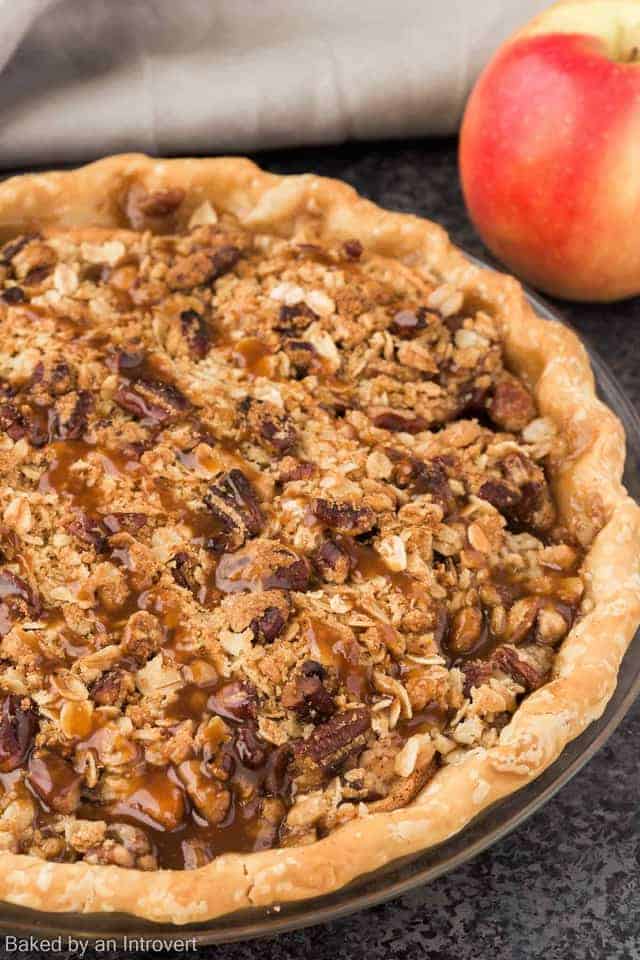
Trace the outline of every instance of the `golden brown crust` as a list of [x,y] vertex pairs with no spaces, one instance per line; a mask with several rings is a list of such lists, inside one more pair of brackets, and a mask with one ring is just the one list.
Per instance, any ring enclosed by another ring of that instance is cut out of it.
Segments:
[[362,199],[345,184],[312,176],[282,177],[264,173],[248,161],[237,159],[155,161],[137,154],[110,158],[72,172],[17,177],[0,185],[0,237],[5,239],[34,227],[121,227],[121,200],[134,182],[151,191],[178,187],[187,193],[179,215],[187,220],[205,199],[219,212],[232,212],[246,229],[302,240],[335,243],[357,236],[368,251],[403,259],[416,271],[461,290],[490,307],[502,326],[507,358],[513,370],[531,385],[541,414],[552,419],[567,442],[567,455],[549,468],[563,521],[588,550],[585,567],[586,591],[581,618],[562,645],[556,660],[554,679],[524,700],[494,747],[469,750],[460,763],[443,766],[414,802],[405,808],[355,819],[314,844],[243,855],[224,855],[199,870],[145,872],[85,863],[59,864],[10,853],[2,854],[0,897],[13,903],[49,911],[124,911],[156,921],[183,923],[201,921],[254,905],[263,906],[328,893],[364,873],[443,840],[461,829],[482,810],[535,778],[558,757],[565,745],[601,714],[613,692],[621,659],[640,620],[640,511],[621,485],[625,438],[618,420],[597,398],[586,351],[572,332],[533,314],[516,280],[470,265],[439,226],[411,216],[385,211]]

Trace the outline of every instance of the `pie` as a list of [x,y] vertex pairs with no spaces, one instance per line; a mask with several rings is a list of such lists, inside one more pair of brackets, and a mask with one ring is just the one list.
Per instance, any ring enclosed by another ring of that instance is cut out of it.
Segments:
[[586,352],[572,331],[534,315],[515,280],[471,265],[432,222],[379,209],[342,183],[310,176],[276,177],[241,159],[157,161],[135,155],[110,158],[75,171],[18,177],[0,185],[0,514],[1,518],[0,597],[0,899],[49,911],[120,911],[179,924],[323,894],[387,863],[450,837],[484,809],[537,777],[604,708],[614,689],[619,663],[640,620],[640,515],[621,484],[625,447],[621,424],[597,398]]

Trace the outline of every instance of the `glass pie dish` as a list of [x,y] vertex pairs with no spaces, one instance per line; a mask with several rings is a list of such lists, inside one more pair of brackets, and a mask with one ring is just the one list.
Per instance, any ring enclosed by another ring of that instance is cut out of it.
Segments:
[[[0,929],[7,933],[45,937],[61,935],[122,942],[125,937],[157,937],[165,940],[192,938],[199,944],[217,943],[269,935],[326,921],[395,897],[454,869],[505,835],[538,809],[593,756],[619,723],[640,690],[640,640],[637,635],[623,662],[616,691],[602,717],[566,748],[559,759],[530,785],[483,812],[462,831],[445,842],[365,876],[330,895],[266,909],[258,908],[243,911],[212,921],[180,927],[146,922],[123,914],[69,914],[37,912],[5,904],[0,906]],[[632,406],[620,391],[607,367],[587,343],[602,399],[617,413],[625,426],[627,442],[626,486],[633,497],[640,498],[640,422]],[[543,318],[558,319],[554,311],[535,296],[528,295],[532,306]]]

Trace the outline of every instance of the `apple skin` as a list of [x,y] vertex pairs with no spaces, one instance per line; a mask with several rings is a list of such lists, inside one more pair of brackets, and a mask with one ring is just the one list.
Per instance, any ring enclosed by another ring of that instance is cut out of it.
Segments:
[[525,281],[550,294],[569,299],[611,301],[640,293],[640,64],[617,62],[609,57],[605,43],[599,37],[582,33],[538,33],[516,37],[501,48],[481,74],[467,105],[460,136],[460,166],[462,186],[469,213],[482,239],[494,254]]

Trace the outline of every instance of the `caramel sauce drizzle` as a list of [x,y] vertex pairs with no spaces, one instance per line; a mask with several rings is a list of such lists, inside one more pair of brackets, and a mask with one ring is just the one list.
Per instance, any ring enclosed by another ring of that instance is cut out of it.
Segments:
[[264,341],[255,337],[249,337],[240,340],[233,344],[233,354],[237,357],[242,368],[251,376],[269,376],[269,359],[273,354],[272,348]]
[[113,820],[119,820],[122,816],[138,821],[145,826],[149,826],[164,834],[172,829],[185,818],[185,795],[173,767],[169,767],[165,770],[154,768],[137,777],[133,778],[129,785],[129,792],[126,799],[117,801],[109,807],[108,814]]
[[[161,769],[140,762],[141,771],[129,781],[127,795],[107,805],[84,800],[78,809],[79,817],[143,826],[157,853],[161,867],[184,868],[190,846],[197,845],[205,862],[223,851],[249,851],[272,845],[275,838],[267,829],[261,809],[274,748],[265,742],[265,762],[254,768],[243,763],[236,750],[229,781],[231,804],[223,821],[214,826],[207,823],[194,807],[173,764]],[[92,487],[73,464],[85,459],[97,461],[105,475],[141,479],[145,472],[141,464],[121,450],[108,450],[84,440],[57,440],[49,444],[50,464],[39,480],[39,492],[64,497],[72,507],[92,517],[104,518],[105,503],[100,481]],[[97,605],[97,614],[104,630],[117,635],[130,615],[143,609],[157,616],[164,630],[163,647],[172,651],[178,663],[189,664],[193,656],[181,635],[179,603],[171,591],[153,586],[137,590],[131,582],[131,558],[126,548],[111,549],[108,556],[126,573],[130,585],[126,599],[116,610]],[[335,674],[353,699],[367,703],[374,697],[371,666],[365,662],[359,643],[318,618],[309,618],[303,630],[310,656]],[[205,477],[236,466],[251,480],[259,478],[261,472],[246,461],[229,441],[206,438],[210,454],[199,447],[176,454],[181,466]],[[189,526],[195,546],[223,532],[221,522],[209,511],[189,507],[173,485],[159,478],[151,478],[165,514]],[[391,571],[373,547],[353,540],[349,547],[353,559],[352,580],[356,584],[380,577],[406,596],[417,599],[423,586],[408,573]],[[165,713],[172,732],[182,721],[191,720],[195,728],[205,715],[215,713],[211,702],[222,681],[217,676],[202,683],[188,682],[177,691]],[[52,753],[39,762],[37,791],[28,787],[38,804],[41,826],[51,821],[51,801],[75,787],[78,776],[64,759]],[[107,366],[125,380],[169,381],[160,355],[136,350],[107,357]],[[235,342],[219,342],[215,346],[228,349],[248,377],[269,376],[275,348],[260,337],[247,337]],[[224,594],[255,588],[255,584],[241,577],[245,558],[228,561],[224,577],[216,571],[216,582],[203,586],[196,598],[203,606],[213,606]],[[434,701],[409,720],[400,720],[396,730],[403,737],[446,726],[449,713]],[[79,726],[76,750],[100,750],[107,735],[108,713],[97,708],[86,728]],[[323,389],[336,405],[349,404],[351,386],[336,376],[321,377]],[[485,616],[479,641],[459,660],[489,657],[498,641],[492,637]],[[45,408],[33,407],[33,416],[42,434],[52,437],[51,413]],[[6,790],[16,786],[24,772],[20,770],[0,775],[0,785]],[[69,662],[88,651],[82,644],[75,645],[64,633]],[[11,627],[0,588],[0,636]],[[520,593],[512,578],[505,576],[503,586],[514,600]],[[180,413],[181,418],[201,428],[192,409]],[[140,666],[124,657],[116,665],[134,672]],[[233,737],[243,723],[224,716]],[[91,342],[108,348],[108,338],[98,334]],[[43,313],[36,308],[28,307],[39,316]]]
[[39,483],[39,493],[54,493],[70,498],[73,506],[91,512],[104,505],[99,487],[88,487],[80,472],[71,470],[75,463],[90,456],[97,457],[106,473],[115,476],[127,473],[135,473],[140,471],[140,464],[136,461],[128,459],[120,450],[104,450],[84,440],[56,441],[48,446],[53,455],[50,467],[41,477]]
[[357,579],[364,581],[377,577],[384,577],[392,586],[408,596],[413,596],[415,590],[419,585],[417,580],[408,573],[390,570],[379,554],[373,547],[354,541],[352,548],[355,561],[354,571],[357,575]]
[[321,621],[311,617],[306,632],[311,658],[318,661],[324,666],[331,668],[336,672],[341,682],[355,699],[366,702],[374,691],[371,685],[371,667],[363,662],[359,644],[354,640],[346,639],[340,631]]

